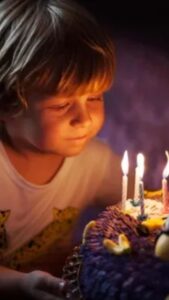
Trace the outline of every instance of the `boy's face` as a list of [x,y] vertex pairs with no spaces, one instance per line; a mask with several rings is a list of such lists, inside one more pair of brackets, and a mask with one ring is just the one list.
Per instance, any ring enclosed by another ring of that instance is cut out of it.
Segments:
[[43,96],[39,93],[28,95],[28,109],[19,116],[10,118],[6,122],[6,128],[13,142],[18,148],[24,146],[26,150],[33,149],[40,152],[50,154],[48,153],[58,154],[64,156],[71,156],[79,154],[90,139],[96,135],[103,125],[104,119],[104,105],[103,94],[97,94],[91,93],[78,96],[69,97],[59,96]]

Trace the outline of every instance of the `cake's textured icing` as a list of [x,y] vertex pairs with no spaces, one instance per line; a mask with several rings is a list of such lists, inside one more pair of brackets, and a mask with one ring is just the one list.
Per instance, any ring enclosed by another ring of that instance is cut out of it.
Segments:
[[[149,217],[154,218],[158,217],[162,215],[163,205],[162,201],[150,199],[144,199],[144,206],[145,214]],[[140,205],[134,204],[138,202],[136,201],[135,203],[133,199],[129,199],[126,201],[125,208],[126,212],[133,216],[135,218],[137,218],[139,216],[140,212]]]
[[[80,269],[78,269],[78,277],[79,287],[84,299],[89,300],[165,300],[169,294],[169,261],[164,261],[154,255],[155,251],[155,242],[159,233],[157,230],[150,233],[149,231],[136,220],[129,215],[124,214],[117,209],[109,206],[90,227],[85,237],[85,241],[80,248],[81,262]],[[105,245],[105,238],[118,244],[120,234],[122,234],[130,241],[131,251],[125,252],[117,255],[109,252]]]

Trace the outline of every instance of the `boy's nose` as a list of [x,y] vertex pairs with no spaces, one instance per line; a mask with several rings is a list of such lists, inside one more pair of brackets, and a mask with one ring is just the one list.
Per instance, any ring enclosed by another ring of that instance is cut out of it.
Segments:
[[76,126],[76,125],[78,126],[79,125],[85,127],[89,127],[91,125],[92,121],[90,114],[90,113],[86,107],[76,107],[76,109],[75,109],[73,117],[71,121],[71,125]]

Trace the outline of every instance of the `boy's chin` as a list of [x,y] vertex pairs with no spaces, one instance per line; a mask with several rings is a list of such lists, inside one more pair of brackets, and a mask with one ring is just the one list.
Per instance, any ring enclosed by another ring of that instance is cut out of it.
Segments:
[[61,150],[63,151],[59,151],[61,152],[59,153],[65,157],[69,157],[79,155],[85,148],[89,141],[89,140],[84,141],[86,142],[80,143],[69,144],[69,146],[64,149]]
[[61,153],[59,153],[65,157],[69,157],[78,155],[82,152],[85,147],[86,146],[84,146],[80,148],[68,149],[65,151],[64,151]]
[[82,146],[70,147],[66,149],[62,149],[54,148],[54,146],[52,150],[52,148],[43,147],[45,148],[41,149],[41,152],[45,154],[51,154],[58,155],[64,157],[69,157],[79,155],[83,150],[86,146],[86,144]]

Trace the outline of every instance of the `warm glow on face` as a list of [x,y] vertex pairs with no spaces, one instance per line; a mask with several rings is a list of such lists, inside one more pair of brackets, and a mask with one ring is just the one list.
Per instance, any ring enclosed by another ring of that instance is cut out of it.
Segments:
[[141,153],[140,152],[137,156],[137,164],[139,176],[142,180],[144,173],[144,155]]
[[129,162],[127,149],[124,153],[123,158],[121,164],[122,170],[124,175],[127,175],[129,170]]
[[166,164],[166,165],[163,171],[163,178],[167,178],[169,175],[169,160]]

